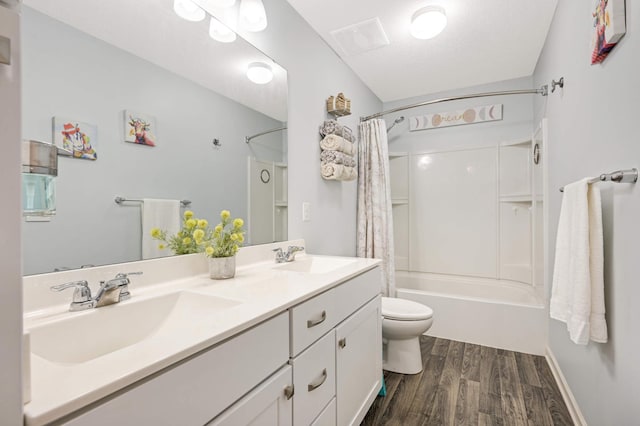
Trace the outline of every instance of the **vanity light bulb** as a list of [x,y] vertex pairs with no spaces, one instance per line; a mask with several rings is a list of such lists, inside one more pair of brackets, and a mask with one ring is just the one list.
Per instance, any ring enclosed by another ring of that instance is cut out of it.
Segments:
[[246,75],[249,80],[256,84],[266,84],[272,81],[274,75],[271,67],[267,64],[260,62],[255,62],[250,64],[249,64]]
[[253,32],[258,32],[264,30],[267,26],[267,18],[264,6],[261,0],[241,0],[239,11],[240,21],[243,29]]
[[441,33],[447,25],[447,18],[443,8],[436,6],[428,6],[418,10],[413,16],[411,21],[410,32],[413,37],[420,39],[430,39]]
[[236,41],[236,33],[234,32],[216,18],[212,17],[210,21],[209,32],[209,36],[213,39],[220,42],[226,43],[230,43]]
[[196,22],[204,20],[206,15],[205,11],[198,6],[191,0],[174,0],[174,12],[179,16],[184,19],[189,21]]

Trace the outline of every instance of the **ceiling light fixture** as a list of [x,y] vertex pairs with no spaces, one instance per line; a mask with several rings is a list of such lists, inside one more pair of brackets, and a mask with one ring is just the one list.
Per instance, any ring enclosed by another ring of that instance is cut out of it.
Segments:
[[211,17],[209,28],[209,36],[213,39],[220,42],[226,43],[230,43],[236,41],[236,33],[224,24],[214,17]]
[[246,74],[249,80],[256,84],[266,84],[272,81],[274,75],[270,65],[262,62],[254,62],[249,64]]
[[267,18],[264,6],[261,0],[241,0],[239,10],[240,22],[241,28],[251,32],[258,32],[264,30],[267,26]]
[[174,0],[174,4],[173,7],[176,14],[182,18],[189,21],[196,22],[201,21],[205,19],[205,11],[198,6],[191,0]]
[[411,20],[410,32],[415,38],[422,39],[431,39],[441,33],[447,24],[447,19],[444,8],[437,6],[427,6],[415,12]]

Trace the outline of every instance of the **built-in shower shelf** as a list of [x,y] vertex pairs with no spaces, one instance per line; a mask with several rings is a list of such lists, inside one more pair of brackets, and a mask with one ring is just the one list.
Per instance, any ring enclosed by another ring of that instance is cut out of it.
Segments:
[[409,204],[409,200],[407,199],[392,199],[392,205],[405,205]]
[[286,201],[275,201],[274,205],[277,207],[288,207],[288,202]]
[[532,202],[532,196],[529,194],[525,194],[523,195],[506,195],[500,196],[500,202]]

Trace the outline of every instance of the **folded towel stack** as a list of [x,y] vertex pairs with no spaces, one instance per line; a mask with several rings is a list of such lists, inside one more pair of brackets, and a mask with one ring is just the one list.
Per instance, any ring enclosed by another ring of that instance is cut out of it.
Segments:
[[353,143],[357,140],[349,127],[341,125],[335,120],[326,120],[323,124],[319,129],[320,134],[324,137],[328,135],[333,134],[344,138]]
[[[321,151],[321,174],[324,179],[349,181],[357,178],[357,173],[355,156],[357,153],[357,146],[353,143],[355,140],[349,128],[339,124],[334,120],[327,120],[320,128],[320,133],[323,137],[320,143]],[[348,139],[340,135],[348,136]]]

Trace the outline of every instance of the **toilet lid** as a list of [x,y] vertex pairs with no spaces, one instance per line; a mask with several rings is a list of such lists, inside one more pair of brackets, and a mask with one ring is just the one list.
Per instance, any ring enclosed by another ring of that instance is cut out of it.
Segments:
[[427,306],[410,300],[396,298],[382,297],[381,308],[383,317],[390,319],[401,320],[422,320],[431,318],[433,314],[433,310]]

